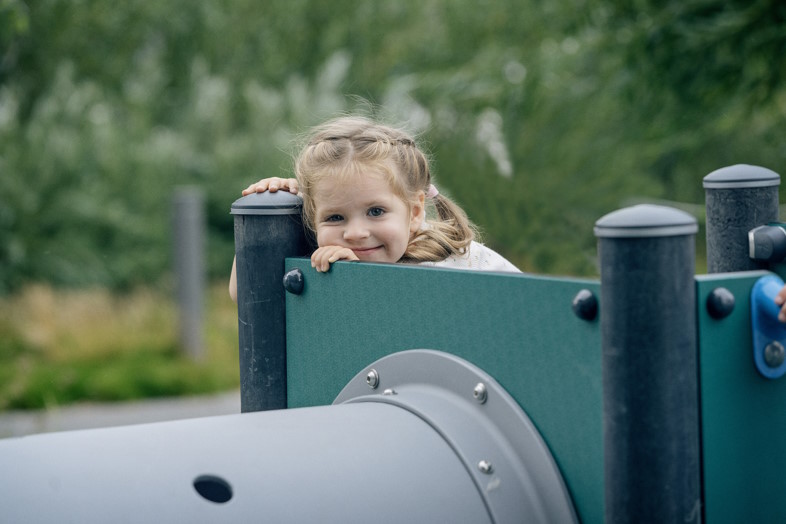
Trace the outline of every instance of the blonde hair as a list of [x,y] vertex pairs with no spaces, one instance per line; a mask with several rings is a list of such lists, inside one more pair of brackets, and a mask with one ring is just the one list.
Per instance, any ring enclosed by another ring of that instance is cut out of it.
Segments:
[[[412,137],[400,130],[377,123],[363,117],[341,117],[329,121],[313,129],[295,162],[295,173],[304,202],[303,213],[305,224],[315,232],[316,207],[314,189],[318,182],[327,178],[342,182],[371,171],[383,173],[395,194],[411,207],[421,191],[427,195],[432,181],[427,157],[417,146]],[[440,194],[426,200],[426,216],[435,215],[434,219],[425,220],[428,225],[415,234],[411,239],[401,261],[410,262],[439,261],[452,255],[464,253],[477,233],[463,210],[449,198]]]

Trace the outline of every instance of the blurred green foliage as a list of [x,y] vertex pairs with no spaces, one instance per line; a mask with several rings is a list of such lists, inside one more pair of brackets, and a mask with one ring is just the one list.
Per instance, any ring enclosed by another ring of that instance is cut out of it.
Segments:
[[166,292],[159,289],[139,288],[129,293],[111,293],[104,289],[56,290],[47,285],[32,285],[11,297],[0,297],[0,410],[50,408],[82,400],[101,401],[131,400],[156,397],[207,394],[239,388],[237,341],[237,309],[221,283],[211,286],[207,295],[207,312],[203,328],[205,347],[201,360],[191,359],[179,349],[177,339],[176,306]]
[[485,232],[485,240],[525,270],[556,274],[595,275],[594,220],[634,199],[658,199],[695,204],[703,203],[702,176],[722,166],[747,162],[780,171],[786,152],[783,135],[786,106],[786,6],[777,0],[736,1],[558,0],[438,0],[386,2],[279,0],[130,0],[118,4],[100,0],[0,0],[0,293],[40,280],[67,286],[102,285],[121,289],[160,281],[170,271],[170,201],[177,185],[197,185],[207,192],[210,276],[226,278],[233,251],[231,204],[247,184],[262,177],[289,174],[292,138],[337,112],[360,111],[419,131],[433,158],[437,183],[463,206]]

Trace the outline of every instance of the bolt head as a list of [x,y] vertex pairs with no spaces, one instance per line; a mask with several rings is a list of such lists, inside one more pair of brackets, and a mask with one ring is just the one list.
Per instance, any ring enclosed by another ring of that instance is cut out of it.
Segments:
[[766,365],[771,368],[777,368],[781,366],[786,358],[786,351],[781,343],[777,341],[773,341],[765,347],[764,358]]
[[477,402],[481,404],[485,403],[487,399],[487,389],[484,383],[478,383],[475,387],[473,391],[473,395]]
[[597,299],[593,293],[586,289],[582,289],[577,293],[572,302],[572,309],[575,315],[579,318],[588,321],[592,321],[597,317],[598,311],[598,303]]
[[713,318],[719,320],[724,318],[731,314],[735,305],[735,297],[729,290],[723,287],[719,287],[714,289],[713,289],[707,297],[706,303],[707,313]]
[[371,369],[368,373],[366,377],[366,381],[371,389],[376,389],[379,384],[379,377],[378,373],[375,369]]
[[487,474],[491,474],[493,471],[493,466],[490,461],[485,460],[481,460],[478,464],[478,468],[482,473]]
[[304,277],[300,269],[296,268],[286,273],[283,278],[283,285],[287,292],[297,295],[302,294],[304,287]]

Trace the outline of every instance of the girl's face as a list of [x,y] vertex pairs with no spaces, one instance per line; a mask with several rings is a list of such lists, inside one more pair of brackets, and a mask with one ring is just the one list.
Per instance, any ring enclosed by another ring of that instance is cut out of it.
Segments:
[[413,234],[419,230],[424,218],[424,196],[422,191],[417,200],[409,205],[394,193],[382,174],[372,172],[356,177],[347,183],[335,184],[326,179],[319,182],[314,186],[315,218],[317,242],[320,247],[339,246],[351,249],[361,261],[385,262],[394,263],[402,258]]

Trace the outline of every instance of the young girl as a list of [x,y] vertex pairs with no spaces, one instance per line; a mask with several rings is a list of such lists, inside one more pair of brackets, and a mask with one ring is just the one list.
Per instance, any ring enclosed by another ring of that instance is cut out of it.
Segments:
[[[303,221],[316,235],[318,249],[311,255],[311,265],[319,272],[328,271],[331,263],[341,260],[417,264],[474,270],[520,272],[517,268],[497,253],[474,240],[475,230],[464,211],[450,199],[440,194],[432,183],[427,158],[408,134],[360,117],[341,117],[316,127],[295,163],[295,179],[267,178],[249,186],[242,194],[283,190],[303,196]],[[234,263],[230,280],[230,293],[236,301],[236,277]]]

